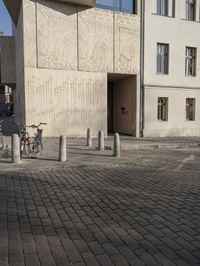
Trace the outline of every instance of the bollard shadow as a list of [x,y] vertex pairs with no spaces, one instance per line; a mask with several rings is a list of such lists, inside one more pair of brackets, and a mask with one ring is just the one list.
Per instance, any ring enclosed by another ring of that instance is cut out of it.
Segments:
[[[96,157],[94,156],[101,157],[111,157],[114,155],[110,154],[104,154],[90,153],[79,152],[75,153],[76,152],[70,152],[70,154],[75,155],[83,155],[88,156],[92,156]],[[100,150],[99,152],[101,152]]]
[[6,160],[11,160],[11,151],[7,151],[6,149],[6,151],[3,149],[1,149],[0,152],[0,163],[9,163],[11,162]]
[[93,147],[90,148],[86,146],[80,147],[72,147],[74,146],[71,147],[67,146],[68,149],[73,150],[79,150],[92,151],[97,150],[95,149],[97,148]]
[[22,157],[21,160],[29,161],[33,160],[31,161],[50,161],[55,162],[59,160],[55,158],[56,159],[48,158],[34,158]]
[[[58,162],[59,160],[58,159],[46,158],[36,158],[34,159],[33,157],[33,160],[41,161],[45,161]],[[30,159],[31,159],[31,158],[30,157]]]
[[4,160],[0,158],[0,163],[5,164],[10,164],[11,162],[12,161]]

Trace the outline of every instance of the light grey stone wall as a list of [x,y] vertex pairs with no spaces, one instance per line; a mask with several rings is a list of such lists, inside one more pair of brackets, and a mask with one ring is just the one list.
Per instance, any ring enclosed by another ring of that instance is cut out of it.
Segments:
[[52,69],[76,70],[93,72],[116,73],[139,74],[139,50],[140,44],[139,35],[140,23],[139,16],[97,8],[87,8],[75,5],[51,1],[39,0],[35,2],[28,0],[23,0],[24,32],[24,44],[25,66]]
[[25,74],[26,78],[25,82],[26,94],[26,123],[29,124],[43,122],[49,123],[48,124],[44,131],[45,136],[58,136],[64,134],[67,136],[76,137],[82,137],[86,135],[87,128],[91,128],[92,131],[95,137],[99,129],[101,129],[105,132],[107,132],[107,76],[103,73],[93,73],[73,71],[47,69],[25,68]]
[[8,84],[12,84],[16,83],[16,71],[15,52],[15,41],[13,37],[0,36],[0,63],[1,79],[1,83]]
[[39,68],[58,69],[62,69],[77,70],[77,6],[73,5],[68,5],[51,1],[38,0],[36,8],[37,10],[37,40],[33,42],[36,43],[37,41],[37,48],[38,66]]
[[116,73],[135,74],[139,74],[140,62],[140,24],[139,26],[140,21],[138,16],[134,16],[130,14],[127,14],[119,12],[115,12],[114,15],[115,38],[114,57],[114,72]]
[[[194,89],[181,89],[173,87],[172,88],[154,87],[147,87],[145,90],[145,126],[144,135],[150,137],[163,137],[186,136],[200,136],[200,104],[200,90]],[[168,97],[168,121],[157,121],[157,111],[158,97]],[[186,98],[196,98],[195,115],[195,121],[186,121]]]
[[24,76],[24,25],[23,10],[21,5],[20,12],[18,22],[15,29],[15,42],[16,62],[16,88],[14,92],[14,112],[16,115],[16,122],[17,124],[22,126],[26,124],[25,117],[25,97]]
[[[200,2],[196,0],[196,21],[187,21],[185,17],[186,13],[185,1],[175,1],[175,17],[173,18],[171,12],[168,17],[156,15],[156,0],[146,0],[145,21],[145,63],[144,72],[145,94],[145,105],[144,136],[148,137],[151,136],[159,137],[176,136],[200,136],[200,59],[200,34],[199,36],[200,28]],[[164,43],[169,44],[169,75],[156,74],[157,43]],[[192,47],[196,47],[197,51],[196,70],[196,76],[185,76],[185,52],[186,46]],[[158,97],[168,97],[169,102],[168,113],[168,121],[157,121],[157,113]],[[186,98],[196,98],[196,116],[195,121],[186,121]],[[169,1],[171,6],[172,0]]]
[[91,128],[95,137],[99,130],[103,130],[107,135],[107,73],[123,73],[139,75],[139,47],[139,16],[95,8],[87,8],[76,5],[57,2],[53,1],[35,0],[37,1],[22,0],[22,8],[16,30],[16,48],[18,56],[17,61],[20,65],[17,69],[17,88],[16,92],[17,106],[17,116],[20,116],[19,120],[20,124],[29,124],[42,122],[47,122],[48,124],[44,131],[44,136],[58,136],[62,134],[71,137],[81,137],[85,136],[87,128]]
[[88,9],[79,8],[78,19],[78,32],[79,44],[78,48],[79,52],[79,70],[92,71],[105,72],[114,73],[114,39],[113,27],[114,19],[113,12],[109,10],[97,9],[98,8]]

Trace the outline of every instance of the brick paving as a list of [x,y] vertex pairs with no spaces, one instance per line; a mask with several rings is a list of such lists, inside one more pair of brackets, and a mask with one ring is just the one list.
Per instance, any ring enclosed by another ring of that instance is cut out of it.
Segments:
[[60,167],[56,165],[51,169],[36,167],[29,170],[11,171],[0,172],[0,266],[14,265],[24,266],[42,265],[77,266],[114,265],[118,266],[131,265],[181,265],[200,265],[200,179],[199,150],[192,153],[188,151],[153,151],[136,151],[133,153],[127,152],[122,159],[117,160],[107,158],[92,164],[80,162]]

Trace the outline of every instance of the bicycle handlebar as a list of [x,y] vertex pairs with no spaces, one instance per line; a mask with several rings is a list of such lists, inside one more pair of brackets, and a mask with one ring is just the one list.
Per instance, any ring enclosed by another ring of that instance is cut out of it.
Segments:
[[42,125],[47,125],[47,123],[44,123],[42,122],[38,125],[36,125],[34,124],[30,126],[26,126],[24,127],[34,128],[32,129],[38,128]]

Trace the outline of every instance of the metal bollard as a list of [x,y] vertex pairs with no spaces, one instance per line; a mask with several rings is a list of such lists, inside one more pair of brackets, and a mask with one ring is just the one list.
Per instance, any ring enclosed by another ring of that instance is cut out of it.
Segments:
[[59,161],[62,162],[66,162],[67,158],[67,154],[66,143],[66,137],[62,135],[61,137],[60,135],[59,144]]
[[101,129],[98,134],[98,150],[103,151],[104,151],[104,133]]
[[87,142],[86,146],[91,147],[92,147],[92,136],[90,128],[88,128],[87,131]]
[[11,141],[12,148],[11,146],[12,152],[12,163],[20,163],[20,143],[19,136],[17,134],[13,134],[12,137],[12,143]]
[[120,157],[120,137],[118,133],[115,133],[114,136],[114,154],[112,154],[116,157]]

